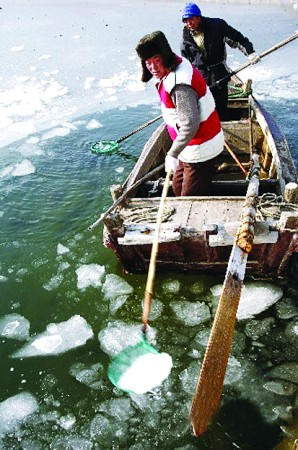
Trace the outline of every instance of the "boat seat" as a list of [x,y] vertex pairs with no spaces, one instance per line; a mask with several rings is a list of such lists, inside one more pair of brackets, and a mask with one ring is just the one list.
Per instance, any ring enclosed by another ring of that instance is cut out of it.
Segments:
[[[248,184],[249,180],[212,180],[212,188],[211,195],[218,196],[245,196],[247,191]],[[274,179],[261,179],[259,187],[259,195],[266,193],[270,193],[279,194],[278,190],[280,186],[278,180]]]
[[[248,180],[213,180],[210,195],[213,196],[245,196],[247,190],[248,184]],[[161,196],[163,184],[163,179],[160,179],[155,182],[151,181],[147,181],[142,185],[137,194],[136,197],[156,197]],[[278,179],[261,179],[259,189],[259,195],[266,193],[272,193],[280,195],[280,185]],[[171,187],[167,196],[174,196]]]

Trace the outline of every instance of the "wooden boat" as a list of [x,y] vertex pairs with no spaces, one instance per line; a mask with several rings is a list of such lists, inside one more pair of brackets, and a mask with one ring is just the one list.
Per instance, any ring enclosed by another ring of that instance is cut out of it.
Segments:
[[[220,156],[213,180],[210,196],[176,197],[170,191],[166,201],[163,221],[160,232],[157,266],[158,270],[180,271],[197,271],[225,273],[231,249],[240,220],[241,211],[248,184],[248,177],[242,172],[250,170],[252,152],[257,150],[261,167],[257,214],[253,247],[247,262],[246,273],[262,278],[274,278],[284,276],[292,254],[298,251],[298,196],[297,175],[286,139],[271,116],[252,95],[250,83],[242,85],[238,77],[233,77],[233,85],[244,93],[228,100],[229,120],[222,122],[225,138],[225,150]],[[148,268],[157,212],[163,183],[165,175],[163,163],[171,142],[164,123],[155,130],[143,149],[137,162],[123,185],[112,186],[111,190],[113,199],[118,205],[111,213],[104,218],[104,245],[114,251],[127,273],[145,273]]]

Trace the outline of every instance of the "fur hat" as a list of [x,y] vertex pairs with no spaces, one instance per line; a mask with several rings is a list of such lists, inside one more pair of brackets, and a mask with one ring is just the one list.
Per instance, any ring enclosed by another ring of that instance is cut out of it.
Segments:
[[141,60],[142,66],[143,71],[141,80],[145,82],[149,81],[152,77],[152,75],[147,68],[145,62],[148,59],[157,54],[160,54],[163,60],[165,67],[171,70],[176,67],[177,63],[177,58],[175,54],[172,50],[164,34],[160,30],[152,33],[148,34],[141,38],[136,48],[136,51]]

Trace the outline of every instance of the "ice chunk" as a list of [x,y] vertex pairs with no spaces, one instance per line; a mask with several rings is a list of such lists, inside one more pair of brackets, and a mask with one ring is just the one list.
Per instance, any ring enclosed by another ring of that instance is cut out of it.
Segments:
[[30,160],[26,159],[20,163],[16,164],[12,172],[12,176],[23,176],[28,175],[34,173],[36,169],[35,168],[31,162]]
[[79,267],[76,271],[77,277],[77,287],[82,290],[86,289],[88,286],[99,287],[102,285],[102,281],[101,281],[104,274],[105,270],[104,266],[102,266],[95,264],[91,264],[87,265],[83,265]]
[[298,321],[296,320],[294,320],[289,323],[288,324],[285,329],[285,335],[288,339],[291,344],[296,346],[296,350],[297,349],[298,339]]
[[3,337],[15,339],[20,340],[26,340],[29,336],[30,323],[26,318],[18,314],[9,314],[4,316],[0,320],[0,335]]
[[162,284],[162,289],[167,293],[172,294],[176,294],[179,292],[181,285],[179,281],[178,280],[174,280],[171,279],[167,280]]
[[274,393],[278,395],[286,396],[290,396],[294,395],[297,389],[296,385],[289,382],[278,380],[275,380],[264,383],[263,387],[267,390]]
[[28,416],[32,414],[38,410],[38,404],[34,396],[29,392],[23,392],[11,397],[0,403],[0,436],[17,428],[20,424],[26,420]]
[[60,255],[67,253],[70,251],[69,248],[68,248],[63,245],[59,243],[58,242],[57,249],[57,254]]
[[[102,350],[106,353],[112,357],[116,356],[120,351],[129,346],[138,344],[142,338],[142,333],[141,324],[133,325],[129,325],[121,321],[115,321],[109,323],[107,327],[99,332],[98,337],[100,344]],[[150,343],[154,343],[156,332],[152,327],[148,327],[147,332],[147,338]]]
[[249,337],[254,340],[256,340],[261,337],[269,334],[271,330],[275,323],[275,321],[273,317],[268,317],[262,320],[252,320],[246,323],[245,328],[245,334]]
[[177,301],[172,303],[171,302],[171,307],[175,313],[178,318],[186,325],[190,326],[194,326],[205,322],[209,320],[211,316],[209,308],[206,304],[198,302],[192,303],[194,302],[182,301]]
[[59,418],[58,423],[63,429],[67,430],[71,429],[76,422],[76,419],[74,415],[72,414],[67,414],[69,415],[62,416]]
[[205,328],[205,329],[200,330],[197,334],[194,339],[194,344],[198,344],[201,346],[205,347],[207,346],[210,334],[210,330]]
[[241,365],[241,364],[235,357],[231,356],[230,356],[228,360],[227,370],[225,375],[224,382],[225,385],[229,385],[237,382],[242,378],[244,371],[244,370]]
[[133,407],[129,398],[117,398],[113,399],[107,400],[100,404],[98,408],[97,407],[98,412],[102,412],[111,416],[119,420],[126,420],[134,415],[135,411]]
[[161,384],[169,375],[173,365],[171,356],[166,353],[146,353],[135,359],[131,366],[126,370],[120,378],[117,383],[120,388],[126,391],[131,391],[137,394],[143,394],[153,389]]
[[198,361],[194,361],[185,369],[179,374],[179,378],[181,382],[183,390],[192,395],[194,394],[200,371],[201,367],[199,362]]
[[160,316],[162,312],[164,307],[162,302],[156,299],[152,299],[150,311],[150,315],[149,317],[150,321],[152,321],[156,319]]
[[3,275],[0,275],[0,282],[5,282],[9,279],[5,276]]
[[42,355],[57,354],[63,353],[73,348],[84,345],[89,338],[93,337],[93,332],[90,326],[83,317],[76,315],[66,321],[55,324],[53,323],[48,325],[46,331],[32,338],[30,342],[19,350],[10,355],[14,358],[27,357]]
[[103,126],[98,120],[94,119],[93,119],[86,125],[86,129],[90,130],[95,129],[97,129],[103,127]]
[[121,295],[111,299],[110,302],[110,310],[111,314],[113,314],[125,303],[129,296],[127,295]]
[[43,284],[43,288],[48,291],[51,291],[59,287],[63,280],[63,275],[61,274],[56,274],[49,280],[47,282]]
[[264,311],[274,304],[282,297],[283,293],[282,289],[280,287],[270,283],[258,282],[247,282],[243,287],[237,313],[237,319],[240,320],[248,319],[253,317]]
[[[243,286],[237,313],[237,320],[243,320],[250,319],[264,311],[277,302],[281,298],[283,294],[282,289],[278,286],[270,283],[262,282],[247,282]],[[215,285],[210,289],[214,297],[218,297],[221,293],[222,285]]]
[[210,288],[210,290],[213,296],[218,297],[216,296],[220,296],[222,289],[222,284],[218,284],[213,286]]
[[113,420],[107,418],[102,414],[97,414],[91,422],[90,427],[90,432],[91,438],[96,439],[97,444],[104,444],[108,445],[112,441],[115,436],[115,425]]
[[287,362],[273,368],[268,372],[267,372],[266,376],[270,377],[271,378],[279,378],[279,379],[295,383],[297,384],[298,382],[298,363],[294,362]]
[[281,301],[276,304],[276,310],[277,316],[281,319],[285,320],[298,316],[298,308],[296,304],[295,305],[295,301],[290,298],[283,298]]
[[131,293],[133,292],[133,287],[128,284],[124,279],[119,276],[115,274],[107,274],[106,277],[105,281],[102,287],[102,290],[105,296],[108,300],[110,300],[119,296],[132,294]]
[[86,364],[82,363],[74,363],[70,368],[70,375],[74,377],[77,381],[87,386],[92,389],[97,390],[103,390],[104,388],[103,372],[103,368],[102,364],[98,363],[91,365]]
[[197,281],[189,288],[192,293],[196,295],[202,294],[205,290],[206,289],[205,285],[203,281]]

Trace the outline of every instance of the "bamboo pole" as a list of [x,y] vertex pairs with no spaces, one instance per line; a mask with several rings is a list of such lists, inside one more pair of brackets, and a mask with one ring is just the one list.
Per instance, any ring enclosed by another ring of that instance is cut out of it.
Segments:
[[259,186],[259,177],[260,167],[258,154],[253,153],[253,162],[252,175],[248,187],[244,205],[242,211],[242,221],[237,233],[231,253],[221,294],[209,339],[195,393],[192,402],[190,412],[190,418],[195,436],[199,436],[205,433],[220,405],[220,401],[226,369],[230,352],[234,327],[235,327],[236,315],[241,293],[242,286],[245,274],[248,253],[251,249],[253,238],[254,225],[256,214],[256,204]]
[[150,262],[149,264],[147,280],[145,290],[144,304],[143,311],[142,319],[143,327],[143,332],[146,333],[150,311],[152,297],[154,292],[154,284],[156,269],[156,263],[158,251],[159,243],[159,237],[162,220],[163,211],[165,202],[169,188],[172,171],[169,171],[167,174],[164,185],[158,211],[157,218],[155,233],[151,250]]

